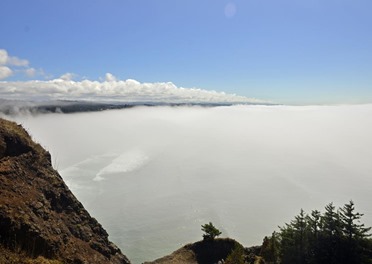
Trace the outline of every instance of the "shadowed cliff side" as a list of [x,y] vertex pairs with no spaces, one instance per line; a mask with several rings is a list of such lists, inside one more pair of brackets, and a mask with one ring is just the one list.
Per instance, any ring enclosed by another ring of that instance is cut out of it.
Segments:
[[[52,168],[50,154],[38,144],[34,143],[26,131],[20,126],[12,122],[0,118],[0,245],[3,249],[32,258],[41,257],[47,259],[51,259],[65,263],[130,263],[117,247],[108,240],[108,234],[96,220],[89,215],[82,205],[74,196],[65,184],[57,171]],[[6,263],[12,263],[6,260],[4,256],[1,260]]]

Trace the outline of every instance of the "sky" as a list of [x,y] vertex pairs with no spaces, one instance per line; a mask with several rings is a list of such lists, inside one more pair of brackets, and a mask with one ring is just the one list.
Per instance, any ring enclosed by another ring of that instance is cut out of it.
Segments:
[[[134,80],[140,84],[152,84],[160,89],[170,82],[178,92],[183,88],[206,92],[227,94],[285,104],[350,104],[372,102],[372,17],[370,13],[372,2],[368,0],[224,0],[188,1],[160,0],[153,1],[99,0],[89,1],[1,0],[0,8],[0,98],[7,98],[10,86],[17,93],[22,94],[24,87],[19,90],[14,88],[29,86],[48,95],[48,89],[44,89],[52,80],[63,80],[67,93],[77,85],[83,86],[82,81],[99,82],[94,88],[102,90],[106,81],[119,81]],[[75,86],[69,86],[73,79]],[[127,86],[120,86],[123,91]]]

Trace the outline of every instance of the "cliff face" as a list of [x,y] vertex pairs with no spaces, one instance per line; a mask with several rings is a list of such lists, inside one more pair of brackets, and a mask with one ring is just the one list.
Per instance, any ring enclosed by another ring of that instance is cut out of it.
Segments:
[[26,131],[15,123],[0,119],[0,245],[14,252],[20,252],[30,257],[42,256],[45,258],[59,260],[64,263],[130,263],[117,247],[108,240],[108,235],[99,223],[93,218],[89,214],[66,186],[58,172],[52,168],[50,154],[39,145],[34,143]]

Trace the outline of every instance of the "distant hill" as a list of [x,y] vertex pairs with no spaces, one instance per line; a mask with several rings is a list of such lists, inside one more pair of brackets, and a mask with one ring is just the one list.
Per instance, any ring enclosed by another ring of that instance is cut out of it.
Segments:
[[[65,100],[49,101],[42,101],[38,102],[32,101],[28,101],[10,100],[0,99],[0,113],[7,115],[13,115],[25,113],[66,113],[89,112],[100,111],[114,109],[121,109],[130,108],[138,106],[146,106],[150,107],[157,106],[198,106],[205,107],[228,106],[234,105],[231,103],[210,103],[206,102],[202,103],[182,103],[160,102],[105,102],[83,101],[69,101]],[[257,105],[253,103],[245,103],[248,105]]]

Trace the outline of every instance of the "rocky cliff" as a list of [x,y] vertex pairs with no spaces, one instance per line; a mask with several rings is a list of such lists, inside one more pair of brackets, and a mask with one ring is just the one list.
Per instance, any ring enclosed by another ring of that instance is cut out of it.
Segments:
[[[89,215],[82,205],[74,196],[65,184],[58,172],[52,168],[50,154],[32,140],[26,131],[20,126],[12,122],[0,119],[0,245],[2,249],[33,259],[40,257],[63,263],[130,263],[117,247],[108,240],[108,234],[96,220]],[[3,256],[0,262],[7,262],[6,257]]]

